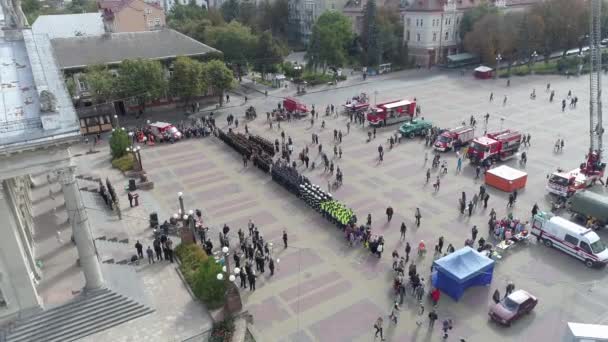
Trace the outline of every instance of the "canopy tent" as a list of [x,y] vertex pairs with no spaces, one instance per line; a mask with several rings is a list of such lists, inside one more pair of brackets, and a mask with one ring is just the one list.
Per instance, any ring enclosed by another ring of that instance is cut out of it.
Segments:
[[481,66],[478,67],[474,69],[474,75],[476,78],[483,79],[487,79],[492,77],[493,73],[493,69],[489,67],[481,65]]
[[489,285],[492,280],[494,265],[494,261],[481,254],[475,250],[467,246],[433,262],[434,269],[432,280],[433,286],[443,291],[455,300],[459,299],[467,288],[474,286]]
[[449,62],[460,62],[478,58],[476,55],[469,53],[458,53],[460,54],[455,54],[447,56],[448,63]]

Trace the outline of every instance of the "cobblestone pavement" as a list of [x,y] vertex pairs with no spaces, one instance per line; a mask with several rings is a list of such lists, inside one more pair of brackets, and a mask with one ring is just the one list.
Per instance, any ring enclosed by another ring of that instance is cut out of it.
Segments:
[[[405,141],[389,151],[386,141],[398,126],[378,130],[377,138],[366,144],[367,130],[354,124],[346,135],[346,117],[322,118],[326,104],[339,106],[348,98],[363,91],[378,101],[416,97],[422,109],[422,116],[442,127],[454,127],[474,114],[483,127],[482,115],[490,113],[488,129],[513,128],[532,135],[526,170],[529,174],[526,190],[520,191],[514,211],[516,217],[528,218],[533,203],[549,208],[544,188],[546,174],[556,167],[573,168],[583,160],[588,144],[588,78],[529,77],[513,79],[509,88],[504,80],[479,80],[454,74],[440,75],[419,73],[406,78],[389,78],[352,87],[306,95],[300,98],[309,105],[315,104],[322,113],[312,129],[308,120],[285,123],[271,130],[265,122],[265,112],[276,106],[278,98],[260,96],[249,101],[258,109],[258,119],[251,122],[244,121],[244,108],[226,110],[240,118],[239,132],[247,124],[250,131],[273,140],[280,137],[281,129],[294,139],[296,153],[311,141],[311,133],[319,133],[324,152],[333,153],[333,128],[342,130],[345,135],[342,143],[343,159],[333,161],[344,171],[344,185],[334,192],[335,197],[353,208],[362,221],[369,212],[373,217],[373,232],[386,236],[386,253],[379,260],[361,248],[348,248],[340,232],[254,167],[243,167],[241,157],[216,138],[208,138],[146,148],[142,152],[144,166],[156,185],[152,193],[162,209],[161,220],[178,210],[177,191],[183,191],[186,209],[202,208],[217,242],[217,228],[226,223],[232,228],[233,242],[240,227],[244,229],[249,218],[260,226],[265,239],[273,241],[275,258],[280,259],[275,277],[261,276],[256,292],[243,291],[244,307],[254,315],[255,327],[264,341],[372,341],[374,321],[380,314],[387,318],[393,300],[390,252],[395,249],[402,253],[404,244],[399,241],[399,226],[402,221],[408,225],[407,241],[414,244],[423,239],[432,247],[440,236],[457,248],[463,245],[473,225],[478,225],[481,236],[486,237],[489,208],[495,208],[499,216],[507,215],[506,194],[491,188],[488,210],[479,209],[470,217],[460,216],[456,206],[462,190],[470,196],[479,189],[480,181],[474,180],[474,169],[466,164],[460,176],[455,174],[456,158],[454,154],[443,154],[449,165],[438,194],[425,181],[424,153],[428,151],[421,140]],[[492,286],[467,290],[458,303],[443,295],[437,310],[440,319],[451,318],[455,322],[449,341],[461,336],[468,341],[554,341],[562,337],[567,321],[602,322],[606,320],[608,290],[598,285],[607,271],[586,269],[581,263],[563,254],[532,243],[507,253],[496,265]],[[492,293],[497,287],[502,293],[508,281],[537,295],[541,301],[536,310],[507,329],[488,322],[487,313]],[[441,341],[440,324],[428,331],[426,321],[420,328],[415,325],[415,304],[408,295],[397,325],[385,323],[385,334],[390,341]],[[578,108],[561,112],[560,103],[570,88],[579,99]],[[316,184],[325,187],[329,179],[320,169],[302,171]],[[415,260],[422,275],[428,280],[432,256]],[[556,91],[556,101],[550,105],[544,89],[548,81]],[[557,137],[566,139],[564,153],[551,152]],[[420,207],[423,218],[419,229],[413,224],[415,207]],[[283,228],[288,231],[290,246],[285,250],[280,240]],[[385,208],[390,205],[396,210],[392,222],[386,223]],[[385,161],[378,164],[377,146],[385,145]],[[538,96],[535,101],[528,97],[534,87]],[[311,155],[319,161],[315,146],[311,146]],[[519,169],[516,159],[505,163]],[[326,120],[326,129],[320,129],[320,120]],[[218,125],[225,126],[224,117],[220,115]],[[494,92],[494,102],[488,101],[490,92]]]

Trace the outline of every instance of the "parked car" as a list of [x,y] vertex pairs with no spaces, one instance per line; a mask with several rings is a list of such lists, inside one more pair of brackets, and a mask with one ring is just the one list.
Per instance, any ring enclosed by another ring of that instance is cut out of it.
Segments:
[[490,309],[489,315],[492,320],[506,326],[510,326],[512,322],[520,318],[522,315],[530,313],[538,303],[538,299],[534,296],[524,290],[516,290],[498,303],[493,305]]
[[403,124],[399,129],[400,134],[404,137],[411,138],[417,135],[422,135],[426,133],[426,131],[432,128],[432,123],[421,119],[414,119],[410,121]]

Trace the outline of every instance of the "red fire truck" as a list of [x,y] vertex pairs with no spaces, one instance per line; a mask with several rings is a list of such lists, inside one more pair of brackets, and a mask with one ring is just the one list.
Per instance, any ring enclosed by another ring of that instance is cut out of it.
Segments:
[[405,100],[397,100],[378,104],[367,113],[367,120],[370,126],[384,126],[410,120],[415,115],[416,103],[415,101]]
[[472,163],[477,163],[486,165],[490,165],[492,161],[505,160],[514,156],[519,149],[522,137],[521,133],[507,129],[503,131],[493,133],[489,133],[481,137],[475,138],[468,149],[468,157]]
[[587,162],[581,164],[579,168],[566,172],[560,169],[553,173],[549,176],[546,188],[548,192],[561,197],[569,197],[575,193],[576,191],[584,189],[592,185],[604,176],[605,164],[599,162],[599,157],[597,152],[592,152],[587,157]]
[[305,116],[308,112],[307,106],[296,99],[295,99],[291,97],[286,97],[283,101],[283,106],[286,111],[291,112],[297,115],[298,116]]
[[447,151],[453,149],[457,149],[463,146],[467,145],[473,140],[474,136],[474,128],[470,126],[461,126],[456,128],[443,132],[437,139],[434,145],[435,150],[442,151]]

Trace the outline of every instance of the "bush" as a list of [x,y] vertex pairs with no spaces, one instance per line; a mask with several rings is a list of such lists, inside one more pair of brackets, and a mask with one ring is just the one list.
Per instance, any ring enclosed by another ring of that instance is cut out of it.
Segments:
[[134,163],[135,162],[133,156],[134,155],[130,153],[118,158],[112,160],[112,166],[124,172],[128,171],[133,169]]
[[109,141],[112,159],[116,159],[121,157],[127,154],[126,149],[131,145],[130,138],[126,130],[122,128],[118,128],[113,131]]
[[231,341],[235,326],[234,325],[234,321],[232,317],[228,317],[222,321],[214,323],[208,342],[222,342]]
[[181,264],[180,269],[186,281],[191,288],[195,296],[204,303],[211,310],[219,308],[225,303],[226,282],[217,280],[217,274],[222,272],[222,265],[216,262],[214,258],[209,258],[205,252],[197,245],[193,244],[181,244],[175,248],[176,255],[179,259]]

